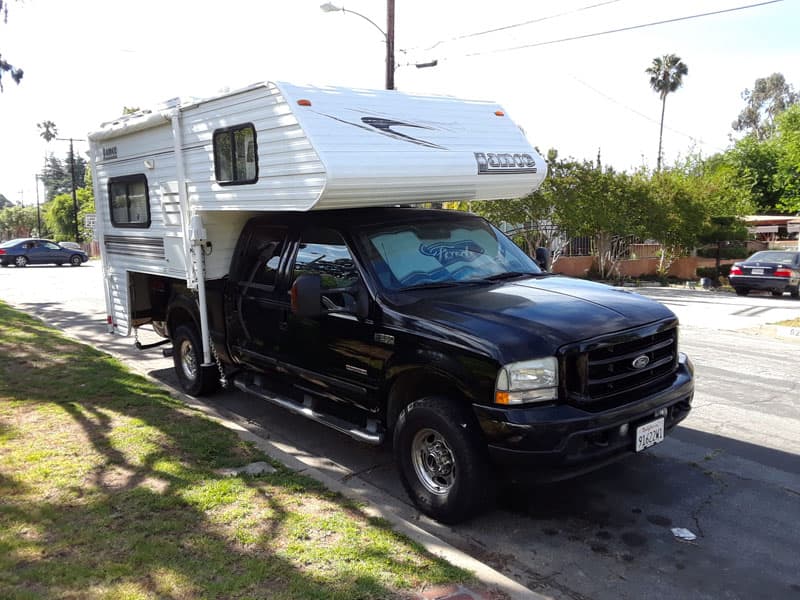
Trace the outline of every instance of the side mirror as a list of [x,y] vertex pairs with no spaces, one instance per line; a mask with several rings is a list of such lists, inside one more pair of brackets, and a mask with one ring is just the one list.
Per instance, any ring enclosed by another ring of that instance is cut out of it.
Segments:
[[535,260],[538,266],[544,271],[549,271],[550,266],[551,256],[549,249],[542,247],[537,247],[535,253]]
[[301,318],[315,318],[321,316],[322,312],[321,299],[321,276],[314,274],[305,274],[299,276],[292,285],[290,294],[291,300],[291,309],[292,313]]

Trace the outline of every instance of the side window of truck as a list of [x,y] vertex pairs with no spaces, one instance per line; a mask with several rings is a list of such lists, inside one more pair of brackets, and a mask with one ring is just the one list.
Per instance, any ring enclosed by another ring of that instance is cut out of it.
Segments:
[[320,276],[324,307],[329,310],[340,308],[351,308],[355,302],[352,287],[359,281],[359,274],[349,249],[339,233],[331,229],[315,228],[302,233],[292,276],[292,281],[304,274],[316,274]]
[[146,176],[141,174],[110,178],[108,183],[110,212],[111,222],[114,227],[135,228],[148,228],[151,223],[148,185]]
[[274,291],[281,255],[283,251],[286,232],[285,228],[275,227],[273,228],[260,228],[254,232],[246,248],[243,266],[245,270],[242,283],[246,287],[258,288],[268,292]]
[[215,130],[213,136],[213,144],[215,175],[217,182],[221,185],[229,185],[252,184],[258,180],[256,132],[254,126],[249,123]]

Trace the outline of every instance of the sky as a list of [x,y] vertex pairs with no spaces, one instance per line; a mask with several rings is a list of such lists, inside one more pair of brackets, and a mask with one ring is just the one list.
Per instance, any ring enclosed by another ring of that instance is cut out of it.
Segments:
[[[689,66],[683,87],[667,98],[663,150],[665,165],[697,152],[707,156],[731,146],[732,122],[744,106],[741,93],[758,79],[780,71],[795,88],[800,88],[800,1],[788,0],[725,13],[599,35],[594,34],[756,4],[759,0],[610,0],[395,0],[396,89],[403,91],[498,101],[542,152],[555,147],[561,157],[596,160],[622,171],[656,166],[661,105],[645,71],[655,57],[675,53]],[[102,123],[120,116],[124,107],[148,108],[172,97],[207,96],[262,81],[372,88],[384,87],[386,46],[386,2],[382,0],[351,0],[333,3],[359,14],[320,11],[321,0],[228,0],[216,3],[184,0],[10,0],[7,24],[0,23],[0,55],[26,72],[20,86],[4,75],[0,106],[0,194],[29,206],[36,203],[36,179],[46,152],[65,159],[69,142],[41,140],[36,124],[47,119],[56,123],[60,137],[83,140]],[[89,143],[76,140],[76,152],[86,152]],[[417,68],[415,64],[437,60],[437,67]]]

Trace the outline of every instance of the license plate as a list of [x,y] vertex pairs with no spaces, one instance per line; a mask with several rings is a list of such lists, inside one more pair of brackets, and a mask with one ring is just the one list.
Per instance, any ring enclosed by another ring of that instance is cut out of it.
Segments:
[[764,269],[762,268],[754,268],[751,270],[751,274],[754,275],[763,275],[764,273]]
[[639,452],[656,444],[664,441],[664,417],[643,425],[636,428],[636,444],[635,451]]

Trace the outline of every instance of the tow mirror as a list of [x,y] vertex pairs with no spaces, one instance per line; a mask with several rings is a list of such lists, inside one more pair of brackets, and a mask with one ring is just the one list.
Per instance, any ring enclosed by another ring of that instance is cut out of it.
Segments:
[[550,252],[547,248],[543,247],[537,247],[535,253],[535,261],[540,268],[544,271],[549,271],[550,266],[551,256]]
[[291,307],[292,313],[301,318],[315,318],[321,316],[322,312],[321,299],[321,276],[314,274],[305,274],[299,276],[292,285],[290,294],[291,298]]

